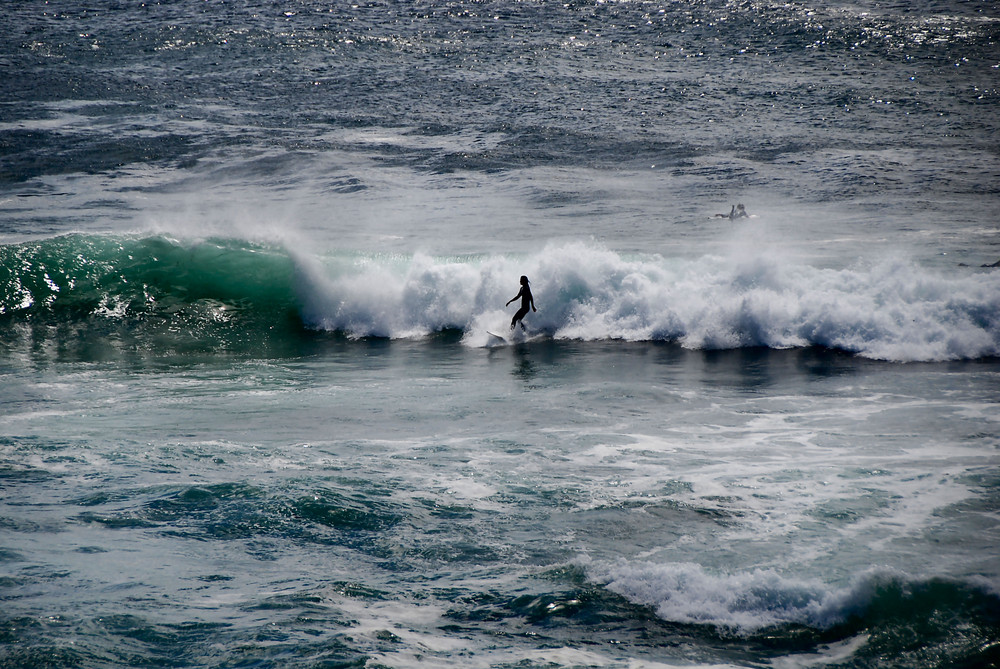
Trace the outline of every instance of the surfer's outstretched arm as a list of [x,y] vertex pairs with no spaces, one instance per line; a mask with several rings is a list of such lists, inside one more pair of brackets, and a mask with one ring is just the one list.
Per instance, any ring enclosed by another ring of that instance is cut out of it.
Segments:
[[516,296],[512,298],[506,302],[505,306],[509,306],[511,303],[522,297],[524,290],[523,286]]

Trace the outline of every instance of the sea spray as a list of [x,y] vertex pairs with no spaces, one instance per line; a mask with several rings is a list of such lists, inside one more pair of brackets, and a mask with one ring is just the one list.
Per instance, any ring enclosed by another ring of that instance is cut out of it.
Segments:
[[438,260],[423,254],[408,256],[395,254],[373,255],[340,252],[322,258],[296,253],[296,289],[303,306],[303,321],[312,329],[342,332],[352,337],[381,337],[404,338],[424,336],[441,330],[466,328],[474,309],[481,272],[471,261]]

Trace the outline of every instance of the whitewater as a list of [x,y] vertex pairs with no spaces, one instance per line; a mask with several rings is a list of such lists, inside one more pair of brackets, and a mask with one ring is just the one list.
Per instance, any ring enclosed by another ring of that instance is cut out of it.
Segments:
[[359,260],[356,273],[331,277],[314,275],[304,282],[304,321],[312,327],[348,332],[352,336],[412,337],[450,328],[468,331],[468,341],[481,343],[484,330],[505,320],[496,306],[509,289],[509,277],[523,269],[542,285],[537,298],[548,307],[533,321],[534,327],[559,339],[643,341],[676,341],[687,347],[700,349],[825,346],[883,360],[922,361],[981,358],[998,355],[1000,287],[994,274],[958,278],[930,274],[904,259],[886,259],[874,264],[835,270],[790,264],[766,254],[743,260],[710,256],[691,262],[652,257],[627,257],[592,245],[548,247],[536,256],[523,258],[490,257],[473,262],[440,262],[424,255],[388,264]]
[[[129,3],[26,0],[0,12],[0,661],[4,667],[308,667],[538,669],[996,667],[1000,661],[1000,211],[1000,22],[990,2],[596,1],[592,2],[228,0]],[[521,275],[529,277],[537,311],[525,315],[526,333],[508,331]]]

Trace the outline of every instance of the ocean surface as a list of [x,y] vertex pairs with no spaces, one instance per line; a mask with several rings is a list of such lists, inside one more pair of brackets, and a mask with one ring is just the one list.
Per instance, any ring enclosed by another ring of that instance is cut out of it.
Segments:
[[[683,667],[979,668],[1000,666],[1000,267],[1000,99],[1000,15],[994,2],[693,0],[550,1],[20,1],[0,11],[0,666],[37,667],[652,669]],[[508,335],[520,275],[529,276],[537,310]],[[751,216],[729,218],[737,203]]]

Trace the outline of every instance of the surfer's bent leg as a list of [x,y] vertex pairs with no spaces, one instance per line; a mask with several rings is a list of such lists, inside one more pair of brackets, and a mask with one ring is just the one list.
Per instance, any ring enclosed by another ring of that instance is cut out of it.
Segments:
[[[510,329],[513,330],[518,321],[522,319],[526,315],[528,311],[528,307],[523,307],[517,311],[513,317],[511,322]],[[524,326],[522,322],[522,329]]]

